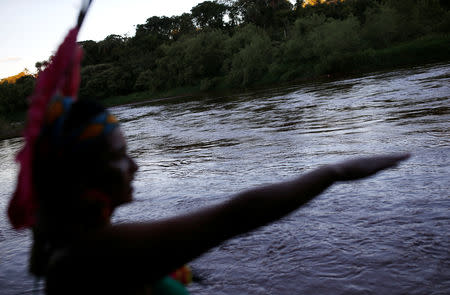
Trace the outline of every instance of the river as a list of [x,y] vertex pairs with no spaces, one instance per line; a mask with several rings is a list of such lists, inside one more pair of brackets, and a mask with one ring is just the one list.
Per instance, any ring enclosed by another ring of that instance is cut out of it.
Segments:
[[[337,184],[303,208],[275,223],[230,240],[193,261],[190,266],[203,280],[189,287],[193,294],[450,294],[450,64],[436,64],[388,72],[378,72],[350,78],[316,81],[225,96],[196,97],[117,107],[112,110],[119,118],[128,141],[130,153],[140,166],[135,182],[135,202],[118,210],[114,217],[115,222],[151,220],[185,212],[226,200],[233,194],[248,187],[288,179],[320,165],[360,155],[408,151],[413,157],[398,167],[361,182]],[[43,288],[41,283],[35,283],[26,271],[30,238],[29,231],[17,232],[11,229],[5,214],[9,197],[14,188],[17,167],[12,159],[22,143],[20,139],[0,140],[0,293],[7,295],[32,293]]]

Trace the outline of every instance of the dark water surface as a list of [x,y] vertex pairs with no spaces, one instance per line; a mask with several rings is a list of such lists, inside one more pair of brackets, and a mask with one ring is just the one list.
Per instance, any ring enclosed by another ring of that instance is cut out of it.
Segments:
[[[375,73],[350,79],[306,83],[230,96],[188,99],[114,108],[128,139],[130,152],[140,166],[135,183],[135,202],[120,209],[114,219],[118,222],[154,219],[185,212],[228,199],[230,195],[251,186],[287,179],[320,165],[358,155],[406,151],[413,152],[413,157],[399,167],[357,183],[337,184],[306,206],[278,222],[229,241],[192,262],[192,267],[204,280],[189,287],[194,294],[450,294],[450,66],[441,64],[396,71]],[[17,167],[12,161],[21,144],[19,139],[0,141],[0,294],[25,294],[41,288],[26,274],[27,254],[30,241],[29,232],[14,232],[6,219],[5,209],[14,186]]]

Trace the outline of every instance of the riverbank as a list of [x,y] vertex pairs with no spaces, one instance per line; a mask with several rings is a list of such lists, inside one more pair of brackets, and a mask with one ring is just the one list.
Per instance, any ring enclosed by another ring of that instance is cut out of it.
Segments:
[[428,64],[450,62],[450,35],[430,35],[406,42],[402,42],[388,48],[374,49],[369,49],[350,53],[342,57],[329,66],[329,71],[311,71],[306,73],[284,73],[277,76],[267,78],[249,87],[238,87],[232,88],[221,82],[219,77],[214,88],[206,90],[200,85],[185,87],[179,87],[168,90],[156,92],[144,91],[121,96],[115,96],[102,100],[103,104],[108,107],[146,101],[171,99],[183,97],[206,95],[220,95],[239,92],[254,89],[259,89],[267,87],[274,87],[282,85],[317,80],[343,78],[351,76],[363,75],[367,73],[378,71],[393,71],[408,67],[422,66]]
[[[321,72],[304,75],[292,73],[288,75],[273,78],[262,83],[257,83],[251,88],[272,87],[289,83],[302,82],[321,79],[336,79],[336,77],[343,78],[383,70],[393,70],[433,63],[444,63],[450,61],[450,36],[442,35],[437,35],[433,36],[429,36],[406,42],[400,43],[391,47],[376,50],[372,49],[354,53],[347,56],[339,60],[338,64],[334,64],[334,69],[326,74]],[[155,92],[143,91],[121,96],[114,96],[100,101],[107,107],[152,101],[158,101],[209,94],[216,95],[222,95],[225,93],[247,90],[249,88],[242,88],[230,89],[225,87],[219,83],[216,88],[205,92],[200,85],[187,87],[180,87],[165,91]],[[17,112],[19,113],[10,114],[5,118],[0,118],[0,140],[17,137],[20,136],[24,126],[25,112]]]
[[8,139],[18,137],[22,135],[22,133],[25,123],[24,124],[25,118],[25,112],[18,112],[16,113],[10,114],[6,117],[0,117],[0,140]]

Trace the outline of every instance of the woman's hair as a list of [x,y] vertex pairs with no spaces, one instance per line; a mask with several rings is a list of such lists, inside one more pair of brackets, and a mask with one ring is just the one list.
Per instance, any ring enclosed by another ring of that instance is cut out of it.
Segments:
[[101,104],[90,100],[79,100],[70,105],[69,109],[62,115],[62,119],[44,127],[36,143],[33,160],[33,181],[38,203],[38,208],[36,224],[33,228],[34,241],[30,263],[30,271],[34,274],[39,276],[44,275],[48,260],[54,251],[67,245],[86,229],[98,226],[103,222],[102,214],[103,200],[99,199],[97,201],[83,197],[87,191],[96,189],[99,184],[104,182],[102,178],[106,163],[105,159],[108,149],[108,143],[104,132],[87,140],[78,140],[74,134],[78,134],[91,123],[93,119],[107,111]]
[[[90,123],[93,118],[106,111],[105,107],[94,101],[84,100],[80,100],[73,103],[68,111],[62,115],[60,121],[55,122],[44,127],[37,141],[33,161],[33,178],[34,184],[40,205],[51,205],[63,201],[68,201],[68,195],[77,195],[89,186],[95,185],[95,179],[92,179],[97,169],[103,164],[102,159],[108,147],[105,136],[98,136],[85,141],[77,140],[77,134]],[[63,199],[60,194],[65,194]]]

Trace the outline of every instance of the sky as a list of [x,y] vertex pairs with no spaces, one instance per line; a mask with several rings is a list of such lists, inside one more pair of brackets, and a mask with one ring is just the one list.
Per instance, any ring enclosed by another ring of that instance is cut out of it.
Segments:
[[[26,68],[34,74],[35,70],[35,62],[46,60],[54,52],[69,30],[74,26],[82,0],[0,0],[0,79],[20,73]],[[180,15],[185,12],[190,12],[191,8],[204,1],[186,0],[94,0],[88,13],[78,38],[78,41],[89,40],[99,41],[112,34],[133,36],[135,31],[135,25],[145,23],[150,16],[164,16]]]

